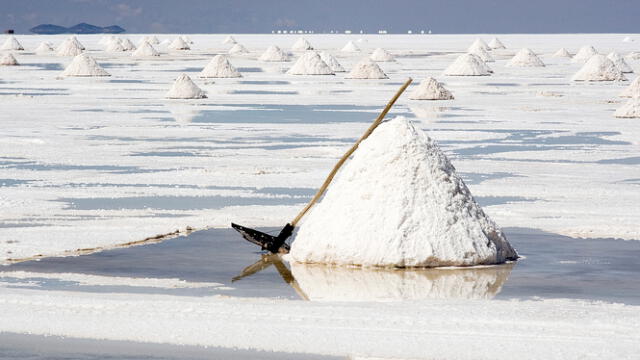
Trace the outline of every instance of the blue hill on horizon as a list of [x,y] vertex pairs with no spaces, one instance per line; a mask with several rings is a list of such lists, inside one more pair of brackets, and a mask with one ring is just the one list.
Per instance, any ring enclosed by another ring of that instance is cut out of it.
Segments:
[[29,30],[30,32],[38,34],[64,34],[68,33],[73,34],[97,34],[106,33],[113,34],[122,33],[126,31],[124,28],[116,25],[101,27],[86,23],[81,23],[68,28],[52,24],[42,24],[34,27]]

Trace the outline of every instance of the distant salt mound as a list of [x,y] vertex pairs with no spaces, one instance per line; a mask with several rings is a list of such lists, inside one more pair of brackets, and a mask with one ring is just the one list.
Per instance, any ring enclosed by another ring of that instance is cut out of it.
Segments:
[[125,49],[121,41],[117,38],[113,38],[107,45],[105,49],[105,51],[113,53],[125,52]]
[[490,75],[492,71],[482,59],[476,55],[472,54],[463,54],[458,57],[451,65],[444,70],[444,75],[453,76],[486,76]]
[[8,53],[1,57],[0,59],[0,66],[15,66],[19,65],[18,61],[15,58],[11,53]]
[[359,47],[352,42],[354,41],[350,41],[340,50],[343,52],[351,52],[351,53],[355,52],[359,52],[361,51]]
[[630,37],[628,36],[626,37],[621,41],[626,42],[631,42],[635,41]]
[[384,72],[379,66],[378,64],[372,61],[368,58],[365,58],[355,65],[349,73],[345,78],[350,79],[388,79],[388,76]]
[[294,43],[294,44],[291,49],[291,50],[296,51],[300,51],[313,50],[313,46],[305,39],[301,37]]
[[24,48],[17,39],[13,36],[9,36],[0,48],[0,50],[8,50],[19,51],[24,50]]
[[621,92],[619,96],[629,98],[640,97],[640,76],[638,76],[632,83]]
[[173,50],[180,50],[184,51],[186,50],[190,50],[190,47],[188,43],[181,37],[177,37],[176,39],[171,42],[168,46],[168,49]]
[[434,141],[404,118],[399,117],[382,124],[364,141],[338,174],[321,201],[310,212],[299,227],[288,258],[294,263],[321,263],[325,264],[394,267],[466,266],[503,263],[518,257],[499,227],[484,213],[446,156]]
[[330,68],[328,64],[323,61],[319,54],[314,51],[308,51],[301,56],[287,72],[287,74],[292,75],[335,75],[334,71]]
[[54,51],[53,47],[48,43],[46,42],[41,42],[38,46],[34,51],[38,54],[45,54],[50,53]]
[[277,46],[273,45],[268,47],[264,53],[259,57],[259,61],[268,62],[285,62],[290,61],[289,55]]
[[572,78],[573,81],[625,81],[627,80],[620,69],[609,59],[602,55],[597,54],[592,56]]
[[491,55],[488,51],[483,48],[481,44],[474,43],[468,50],[469,53],[474,54],[480,57],[485,63],[488,62],[495,62],[494,58]]
[[337,59],[328,52],[326,51],[320,51],[319,54],[322,60],[330,67],[333,72],[346,72],[346,71],[343,66],[339,63]]
[[237,43],[233,45],[231,49],[229,49],[228,53],[232,55],[236,55],[249,53],[249,51],[242,45]]
[[621,73],[633,73],[634,71],[628,64],[620,54],[616,52],[612,52],[606,57],[613,61],[616,66],[623,72]]
[[86,50],[85,46],[80,42],[76,36],[71,36],[69,39],[79,48],[82,50]]
[[140,58],[147,57],[151,57],[160,56],[160,54],[151,44],[151,43],[145,41],[132,53],[132,57]]
[[516,67],[544,67],[545,65],[534,52],[527,48],[522,48],[505,66]]
[[237,42],[235,38],[233,36],[229,35],[223,40],[223,44],[236,44]]
[[146,42],[152,45],[158,45],[160,44],[160,40],[154,35],[150,35],[152,36],[144,36],[139,43],[139,46],[141,46]]
[[572,56],[566,48],[562,48],[553,54],[553,57],[560,57],[571,58]]
[[172,42],[173,41],[169,39],[165,39],[161,41],[159,45],[162,46],[167,46],[168,49],[169,46]]
[[395,61],[395,59],[393,55],[384,49],[380,48],[376,48],[372,54],[371,54],[370,58],[372,61],[381,62],[391,62]]
[[175,99],[199,99],[207,97],[204,91],[197,86],[191,79],[187,74],[183,73],[176,79],[173,85],[169,91],[166,95],[166,98]]
[[489,43],[488,45],[490,48],[495,50],[500,49],[506,49],[506,46],[496,37],[494,37]]
[[483,49],[486,51],[490,51],[491,49],[489,45],[483,40],[479,38],[477,38],[470,46],[467,51],[468,52],[472,52],[472,49],[482,48]]
[[444,87],[443,84],[439,83],[436,79],[429,77],[421,82],[417,88],[410,94],[409,98],[413,100],[449,100],[454,99],[454,97],[449,90]]
[[640,52],[630,52],[626,57],[627,59],[632,60],[640,60]]
[[640,97],[635,97],[630,99],[626,104],[619,108],[615,111],[614,116],[618,118],[640,118]]
[[82,53],[74,57],[72,61],[67,67],[62,74],[63,76],[72,77],[88,77],[111,76],[111,75],[98,65],[94,58],[89,55],[85,53]]
[[82,53],[83,51],[72,39],[68,38],[61,43],[57,49],[56,54],[58,56],[76,56]]
[[132,51],[136,50],[136,46],[127,38],[123,38],[125,39],[121,39],[120,41],[125,51]]
[[593,56],[599,53],[597,51],[593,46],[582,46],[576,54],[572,59],[573,64],[574,63],[584,63],[588,60]]
[[183,35],[181,36],[180,36],[183,40],[185,42],[188,44],[194,44],[194,43],[188,36],[184,35]]
[[199,77],[208,78],[237,78],[243,76],[232,65],[229,61],[226,56],[222,55],[217,55],[206,65],[204,69],[200,72]]

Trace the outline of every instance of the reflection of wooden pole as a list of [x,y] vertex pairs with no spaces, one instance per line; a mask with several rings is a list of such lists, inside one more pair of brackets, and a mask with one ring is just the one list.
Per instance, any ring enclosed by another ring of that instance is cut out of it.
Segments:
[[278,256],[273,258],[273,263],[283,280],[289,284],[304,301],[309,301],[309,298],[299,286],[292,273],[282,261],[280,257]]
[[292,273],[286,265],[282,261],[280,255],[276,254],[263,254],[260,259],[253,264],[246,267],[241,274],[233,278],[231,282],[234,282],[253,275],[267,268],[272,265],[274,265],[284,282],[291,286],[298,295],[304,300],[308,301],[309,299],[302,289],[299,286]]

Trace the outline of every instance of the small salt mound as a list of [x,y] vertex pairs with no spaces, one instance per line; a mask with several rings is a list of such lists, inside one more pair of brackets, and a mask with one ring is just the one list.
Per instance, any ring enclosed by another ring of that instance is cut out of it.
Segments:
[[453,76],[486,76],[490,75],[492,71],[482,59],[476,55],[472,54],[463,54],[458,57],[451,65],[444,70],[444,75]]
[[131,51],[136,50],[136,46],[127,38],[125,38],[120,41],[125,51]]
[[49,53],[54,51],[54,50],[50,44],[46,42],[41,42],[38,46],[34,51],[38,54],[44,54]]
[[371,54],[370,58],[372,61],[381,62],[390,62],[395,61],[395,59],[393,55],[384,49],[380,48],[378,48],[374,50],[375,51]]
[[440,83],[435,79],[430,77],[421,82],[417,88],[410,94],[409,98],[413,100],[449,100],[454,99],[454,96]]
[[152,36],[145,36],[140,40],[139,45],[140,46],[144,45],[145,41],[146,42],[152,45],[156,45],[160,44],[160,42],[158,38],[154,35]]
[[572,56],[568,51],[566,48],[562,48],[553,54],[553,57],[564,57],[571,58]]
[[235,38],[233,36],[229,35],[223,40],[223,44],[236,44],[237,42]]
[[619,96],[622,97],[632,98],[635,97],[640,97],[640,76],[639,76],[627,87],[621,92]]
[[1,59],[0,57],[0,65],[3,66],[15,66],[19,65],[19,64],[15,58],[11,53],[7,53],[9,54],[5,54]]
[[242,77],[242,75],[233,67],[225,55],[217,55],[212,59],[200,73],[199,76],[205,78],[233,78]]
[[354,42],[350,41],[340,50],[343,52],[360,52],[360,48],[353,43]]
[[167,94],[166,93],[166,98],[175,99],[199,99],[207,97],[204,91],[197,86],[191,79],[188,75],[183,73],[176,79],[173,85]]
[[230,54],[240,54],[249,53],[249,52],[243,45],[239,44],[235,44],[228,52]]
[[388,79],[388,76],[384,72],[379,66],[378,64],[372,61],[368,58],[365,58],[354,66],[347,76],[344,78],[351,79]]
[[618,118],[640,118],[640,97],[635,97],[630,99],[627,103],[615,111],[614,116]]
[[16,50],[14,51],[24,50],[24,48],[17,39],[13,36],[9,36],[0,48],[0,50]]
[[494,58],[491,55],[491,54],[479,45],[475,45],[475,46],[472,45],[469,49],[469,53],[479,56],[485,63],[488,62],[495,62]]
[[291,49],[294,51],[300,51],[313,50],[313,46],[305,39],[301,37],[294,44]]
[[506,49],[506,47],[498,38],[495,37],[489,42],[488,46],[492,49]]
[[364,141],[338,174],[321,201],[312,209],[299,227],[289,255],[291,262],[396,267],[466,266],[503,263],[517,258],[517,254],[498,227],[482,210],[445,155],[434,141],[404,118],[399,117],[382,124]]
[[330,67],[333,72],[346,72],[346,71],[336,58],[326,51],[320,51],[319,54],[322,60]]
[[630,52],[626,57],[627,59],[632,60],[640,60],[640,52]]
[[259,57],[259,61],[268,62],[284,62],[289,61],[289,55],[279,48],[278,46],[273,45],[268,47],[264,53]]
[[117,38],[113,38],[107,45],[105,49],[105,51],[110,52],[124,52],[125,50],[124,46],[123,46],[121,41]]
[[62,74],[63,76],[78,77],[110,76],[112,76],[97,64],[93,57],[85,53],[82,53],[73,58],[72,62],[69,64]]
[[70,39],[66,39],[61,43],[57,49],[56,54],[58,56],[76,56],[82,53],[83,51],[75,42]]
[[194,43],[188,36],[184,35],[183,35],[181,36],[180,36],[184,41],[185,42],[188,44],[194,44]]
[[572,81],[625,81],[627,80],[620,69],[612,61],[606,57],[598,54],[599,55],[593,55],[573,77]]
[[612,52],[606,57],[613,61],[616,66],[623,72],[621,73],[632,73],[634,72],[632,68],[631,68],[620,54],[616,52]]
[[624,38],[623,41],[624,42],[631,42],[635,41],[630,37],[628,36]]
[[593,46],[584,46],[579,49],[579,50],[573,58],[572,57],[572,62],[577,63],[584,63],[588,60],[593,56],[599,53],[597,51]]
[[132,53],[132,57],[145,57],[160,56],[160,54],[151,44],[151,43],[145,41]]
[[175,50],[190,50],[190,46],[185,41],[182,37],[178,37],[168,45],[168,49]]
[[82,50],[86,50],[85,46],[78,40],[76,36],[71,36],[69,39],[79,48]]
[[490,51],[492,49],[482,39],[479,38],[475,40],[468,49],[468,52],[471,52],[472,49],[482,48],[483,49],[486,51]]
[[545,65],[534,52],[527,48],[522,48],[505,66],[516,67],[544,67]]
[[287,74],[294,75],[334,75],[334,71],[330,68],[328,64],[323,61],[319,54],[313,51],[308,51],[301,56],[287,72]]

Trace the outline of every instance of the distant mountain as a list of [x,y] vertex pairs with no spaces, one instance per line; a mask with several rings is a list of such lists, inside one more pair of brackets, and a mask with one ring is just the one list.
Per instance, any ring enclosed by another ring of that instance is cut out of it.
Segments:
[[120,26],[114,25],[109,26],[105,27],[101,27],[93,25],[86,23],[81,23],[74,26],[67,28],[62,26],[50,24],[42,24],[32,28],[29,30],[33,33],[40,34],[63,34],[67,33],[78,34],[90,34],[111,33],[113,34],[125,32],[126,30]]

